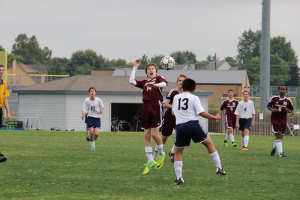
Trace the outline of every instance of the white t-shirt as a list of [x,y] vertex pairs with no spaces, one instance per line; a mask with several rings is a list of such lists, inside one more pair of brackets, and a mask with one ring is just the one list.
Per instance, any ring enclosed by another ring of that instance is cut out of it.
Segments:
[[252,114],[255,114],[255,110],[253,101],[249,100],[247,101],[249,102],[244,102],[243,100],[241,101],[240,101],[236,109],[234,114],[237,115],[239,115],[239,118],[252,118]]
[[101,99],[97,97],[96,97],[94,101],[90,100],[90,98],[86,98],[83,105],[83,111],[87,113],[89,117],[100,118],[101,114],[100,113],[100,109],[104,109],[104,105]]
[[199,98],[196,96],[192,94],[187,92],[183,92],[183,93],[175,95],[173,101],[172,106],[172,110],[176,118],[176,124],[179,124],[187,122],[193,120],[199,120],[198,117],[199,114],[205,111],[202,106]]

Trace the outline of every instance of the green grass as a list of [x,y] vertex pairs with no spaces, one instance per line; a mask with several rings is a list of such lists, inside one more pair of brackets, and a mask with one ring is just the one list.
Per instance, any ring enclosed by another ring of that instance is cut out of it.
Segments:
[[[0,131],[0,151],[6,155],[8,159],[5,163],[0,163],[0,199],[145,199],[288,199],[298,199],[300,194],[299,167],[300,137],[285,137],[283,143],[285,152],[289,157],[285,158],[271,157],[270,152],[274,138],[270,136],[250,136],[249,152],[240,151],[240,137],[236,136],[238,147],[226,147],[222,145],[224,135],[211,135],[221,157],[222,163],[227,174],[226,176],[216,175],[214,165],[203,145],[192,143],[191,147],[185,149],[183,160],[184,164],[183,173],[185,184],[180,186],[174,185],[175,175],[173,165],[167,158],[163,167],[159,170],[153,169],[146,175],[142,175],[146,161],[144,150],[143,133],[126,133],[120,132],[102,133],[96,142],[97,152],[91,152],[89,142],[85,141],[85,133],[81,132],[33,131]],[[170,150],[173,139],[172,135],[165,147],[166,153]]]

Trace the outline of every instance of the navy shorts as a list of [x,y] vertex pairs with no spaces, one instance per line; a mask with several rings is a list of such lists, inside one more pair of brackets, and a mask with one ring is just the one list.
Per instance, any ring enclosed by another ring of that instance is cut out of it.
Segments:
[[208,133],[202,126],[197,119],[194,121],[189,121],[185,123],[179,124],[178,123],[176,127],[175,146],[180,148],[184,147],[188,147],[190,146],[190,142],[192,139],[194,143],[200,143],[204,142],[207,138],[208,137]]
[[250,130],[251,128],[251,126],[252,118],[247,118],[249,119],[244,118],[240,118],[239,121],[239,130],[244,131],[244,129],[246,129]]
[[87,115],[86,119],[87,123],[87,128],[99,128],[100,130],[101,126],[101,120],[100,118],[88,117]]

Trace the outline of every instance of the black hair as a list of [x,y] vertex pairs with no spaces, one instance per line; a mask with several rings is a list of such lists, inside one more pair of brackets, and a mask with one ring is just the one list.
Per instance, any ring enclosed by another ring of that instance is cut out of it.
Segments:
[[286,89],[286,91],[288,91],[288,87],[284,85],[280,85],[278,88],[279,91],[280,89],[280,87],[285,87]]
[[193,92],[196,88],[196,83],[193,79],[187,78],[183,81],[182,85],[183,91],[188,91]]
[[228,92],[228,94],[231,90],[234,94],[234,90],[233,89],[229,89]]
[[96,89],[94,87],[90,87],[88,91],[89,93],[92,89],[95,90],[96,93]]

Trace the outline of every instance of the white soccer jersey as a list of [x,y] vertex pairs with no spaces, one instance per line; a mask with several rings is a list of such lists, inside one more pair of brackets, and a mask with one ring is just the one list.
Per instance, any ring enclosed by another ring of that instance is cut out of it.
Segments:
[[240,101],[236,109],[234,114],[237,115],[239,115],[239,118],[252,118],[252,114],[255,114],[255,110],[253,101],[249,100],[247,101],[249,102],[244,102],[243,100],[241,101]]
[[187,122],[193,120],[199,120],[198,117],[199,114],[205,111],[202,106],[199,98],[196,96],[192,94],[187,92],[184,92],[175,96],[174,97],[172,106],[172,110],[176,118],[176,124],[179,124]]
[[89,117],[100,118],[101,114],[100,113],[100,109],[104,109],[104,105],[101,99],[97,97],[96,97],[94,101],[90,100],[90,98],[86,98],[83,105],[83,111],[87,113]]

